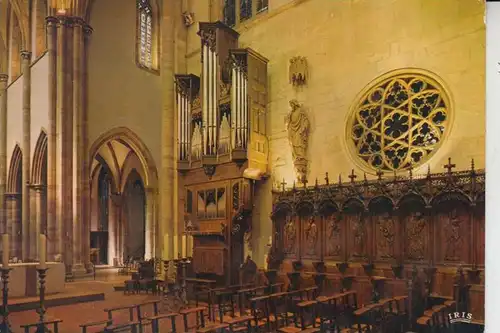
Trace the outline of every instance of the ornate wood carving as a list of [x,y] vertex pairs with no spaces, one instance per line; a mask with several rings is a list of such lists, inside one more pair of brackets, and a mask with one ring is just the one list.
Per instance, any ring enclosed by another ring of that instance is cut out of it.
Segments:
[[283,231],[284,239],[283,250],[286,256],[291,257],[296,255],[298,233],[297,230],[297,225],[296,220],[291,217],[292,216],[287,216]]
[[215,274],[220,276],[224,276],[224,249],[216,248],[199,247],[195,247],[193,254],[193,266],[195,270],[195,273],[206,273]]
[[343,237],[343,224],[341,219],[338,214],[331,214],[324,218],[326,229],[326,238],[325,257],[335,259],[341,259],[342,255],[343,243],[342,241]]
[[[377,180],[355,181],[357,175],[351,174],[349,183],[343,183],[340,178],[338,184],[331,184],[327,176],[327,184],[321,185],[295,187],[274,193],[272,218],[274,222],[276,251],[282,250],[285,258],[296,260],[303,258],[315,258],[321,260],[346,260],[366,262],[386,261],[392,264],[406,263],[445,264],[462,264],[480,267],[484,265],[484,209],[485,175],[484,170],[453,172],[451,160],[446,167],[446,172],[433,174],[429,171],[426,175],[413,175],[411,169],[409,177],[395,177],[384,179],[380,172]],[[318,207],[318,217],[311,218],[312,214],[306,216],[300,212],[303,206]],[[317,242],[323,243],[323,250],[316,250],[313,245]]]

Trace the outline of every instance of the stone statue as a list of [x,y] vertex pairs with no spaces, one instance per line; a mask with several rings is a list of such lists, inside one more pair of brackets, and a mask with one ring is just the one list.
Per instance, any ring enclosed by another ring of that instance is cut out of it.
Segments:
[[297,176],[299,182],[303,182],[306,178],[308,165],[307,153],[308,147],[308,140],[310,125],[308,118],[302,107],[297,100],[291,100],[290,103],[291,110],[285,118],[285,122],[288,133],[288,137],[292,150],[292,156]]

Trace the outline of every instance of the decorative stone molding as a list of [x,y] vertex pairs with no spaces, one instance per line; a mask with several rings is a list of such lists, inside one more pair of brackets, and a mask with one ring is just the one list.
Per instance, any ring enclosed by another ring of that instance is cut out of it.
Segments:
[[184,12],[182,13],[185,27],[189,27],[194,24],[194,13]]
[[0,82],[5,83],[8,81],[9,76],[6,74],[0,74]]
[[285,119],[285,122],[288,133],[288,138],[292,151],[292,157],[298,181],[303,182],[306,180],[308,168],[308,160],[307,156],[308,148],[308,143],[310,127],[310,123],[307,115],[302,106],[296,99],[289,101],[291,109]]
[[23,51],[22,50],[20,54],[22,59],[23,60],[31,60],[32,53],[28,51],[24,50]]

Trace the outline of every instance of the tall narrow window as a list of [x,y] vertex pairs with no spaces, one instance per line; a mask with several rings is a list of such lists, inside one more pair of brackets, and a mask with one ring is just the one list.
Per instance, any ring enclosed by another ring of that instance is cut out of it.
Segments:
[[257,0],[257,13],[259,13],[268,9],[268,0]]
[[152,8],[148,0],[138,0],[138,51],[139,57],[138,61],[141,66],[151,69],[153,66],[153,25],[153,13]]
[[224,23],[228,26],[232,27],[235,25],[236,21],[236,9],[235,0],[225,0],[224,2],[223,17]]
[[98,231],[107,231],[108,227],[109,219],[108,221],[109,213],[109,197],[110,193],[109,186],[110,185],[109,181],[109,177],[107,171],[103,168],[100,172],[98,182],[99,211],[99,218]]
[[252,14],[252,0],[240,0],[240,21],[243,21],[248,19],[251,18]]

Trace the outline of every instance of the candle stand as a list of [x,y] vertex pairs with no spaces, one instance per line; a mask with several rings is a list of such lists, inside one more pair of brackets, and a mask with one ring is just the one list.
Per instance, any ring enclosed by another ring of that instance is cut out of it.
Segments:
[[44,301],[45,303],[45,281],[46,275],[48,268],[37,268],[38,275],[39,279],[39,292],[40,302],[38,310],[37,308],[37,312],[39,315],[39,323],[37,327],[36,333],[50,333],[50,330],[46,327],[45,322],[45,315],[46,311]]
[[183,305],[187,307],[189,303],[187,296],[187,285],[186,281],[187,275],[187,265],[191,263],[190,258],[183,258],[180,262],[181,267],[182,269],[182,273],[181,286],[180,295]]
[[12,333],[11,326],[8,317],[9,313],[8,306],[8,290],[9,292],[8,285],[9,273],[11,269],[2,267],[1,270],[1,279],[3,283],[2,294],[2,306],[1,311],[2,321],[0,325],[0,333]]

